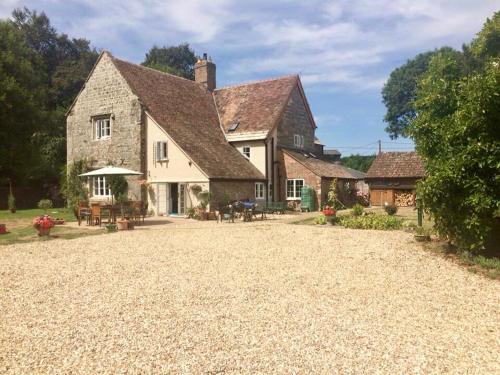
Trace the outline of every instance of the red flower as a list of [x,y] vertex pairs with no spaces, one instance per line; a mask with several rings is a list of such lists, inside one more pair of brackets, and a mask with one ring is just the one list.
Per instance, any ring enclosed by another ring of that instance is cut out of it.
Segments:
[[42,216],[40,216],[35,218],[33,221],[33,227],[36,229],[40,229],[38,228],[44,229],[48,229],[53,228],[55,224],[53,220],[50,216],[46,215]]

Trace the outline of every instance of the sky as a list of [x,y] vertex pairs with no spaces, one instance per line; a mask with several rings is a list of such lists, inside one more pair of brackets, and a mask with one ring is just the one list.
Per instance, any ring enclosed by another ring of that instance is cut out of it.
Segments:
[[153,46],[168,46],[188,42],[197,54],[208,53],[217,65],[217,87],[255,80],[299,73],[318,128],[317,135],[327,148],[337,148],[345,156],[353,153],[370,154],[377,150],[377,141],[382,140],[382,150],[409,150],[414,148],[409,139],[391,141],[384,129],[385,107],[382,102],[381,90],[391,71],[419,53],[444,46],[459,48],[474,37],[486,19],[500,9],[500,0],[236,0],[0,0],[0,18],[8,18],[14,8],[25,7],[45,12],[59,32],[88,39],[96,48],[108,50],[116,57],[137,63],[142,62],[147,51]]

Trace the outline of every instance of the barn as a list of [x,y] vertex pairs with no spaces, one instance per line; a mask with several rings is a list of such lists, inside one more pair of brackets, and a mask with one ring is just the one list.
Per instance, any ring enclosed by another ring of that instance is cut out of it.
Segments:
[[416,184],[418,180],[425,177],[425,170],[422,162],[419,156],[414,152],[381,152],[376,158],[368,170],[366,180],[369,186],[370,196],[370,204],[373,206],[381,206],[387,204],[395,205],[400,207],[409,206],[415,206],[416,190]]

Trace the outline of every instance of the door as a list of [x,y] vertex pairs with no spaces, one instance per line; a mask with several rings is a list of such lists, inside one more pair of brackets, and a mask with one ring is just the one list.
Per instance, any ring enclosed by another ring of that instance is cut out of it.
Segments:
[[170,212],[174,214],[178,214],[179,213],[178,208],[179,210],[179,184],[177,183],[171,183],[170,186],[171,208]]

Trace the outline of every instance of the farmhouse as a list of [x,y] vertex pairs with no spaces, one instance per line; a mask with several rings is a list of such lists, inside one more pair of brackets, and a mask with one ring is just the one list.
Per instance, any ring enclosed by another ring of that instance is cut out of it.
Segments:
[[[360,174],[322,158],[322,146],[315,136],[316,126],[299,77],[294,75],[220,88],[216,88],[216,65],[205,55],[195,64],[195,82],[118,59],[105,51],[100,56],[77,98],[67,113],[67,163],[83,159],[88,160],[94,169],[110,164],[124,167],[144,173],[140,178],[128,177],[130,198],[149,202],[148,206],[157,214],[182,214],[199,203],[197,195],[200,190],[210,191],[213,205],[229,199],[250,199],[258,203],[282,201],[295,205],[301,200],[301,188],[308,183],[315,189],[317,208],[322,204],[326,195],[327,181],[337,177],[341,183],[358,180]],[[108,200],[111,194],[104,177],[95,177],[90,186],[91,200]]]
[[425,176],[425,171],[420,158],[415,152],[381,152],[375,159],[367,172],[366,181],[368,182],[370,190],[370,204],[374,206],[379,206],[389,204],[399,206],[414,206],[416,194],[416,182]]

